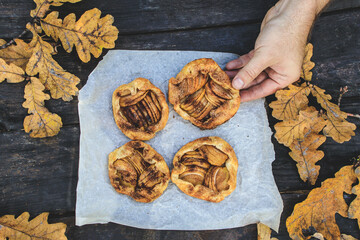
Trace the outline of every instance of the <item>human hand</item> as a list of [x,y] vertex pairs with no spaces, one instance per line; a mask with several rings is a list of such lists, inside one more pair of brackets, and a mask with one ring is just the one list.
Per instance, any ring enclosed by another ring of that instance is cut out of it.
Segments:
[[228,76],[233,79],[232,84],[234,88],[241,89],[240,93],[242,102],[250,101],[273,94],[277,90],[285,87],[299,79],[302,64],[305,52],[304,52],[310,30],[316,16],[326,4],[325,1],[321,0],[320,8],[319,3],[313,0],[280,0],[276,5],[269,10],[263,20],[260,33],[255,43],[254,49],[247,54],[243,55],[236,59],[227,63],[226,67]]

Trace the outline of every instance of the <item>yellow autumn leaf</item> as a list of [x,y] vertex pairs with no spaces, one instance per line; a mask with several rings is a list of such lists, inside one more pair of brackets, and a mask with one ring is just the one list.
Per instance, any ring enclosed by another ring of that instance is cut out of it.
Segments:
[[301,141],[297,141],[299,140],[294,141],[290,148],[292,150],[289,154],[293,160],[297,162],[297,166],[300,177],[304,182],[308,182],[312,185],[314,185],[316,181],[319,174],[320,166],[314,164],[324,157],[324,152],[316,149],[322,144],[326,141],[326,137],[312,132],[311,132]]
[[358,240],[350,235],[342,234],[341,235],[340,237],[342,237],[339,239],[344,240]]
[[[3,49],[0,49],[0,58],[4,59],[7,64],[13,63],[14,64],[20,67],[25,70],[26,66],[27,63],[32,54],[32,50],[28,43],[26,43],[22,40],[18,39],[14,39],[15,43]],[[0,39],[0,46],[4,44],[6,44],[6,40]]]
[[333,140],[339,143],[342,143],[351,139],[355,134],[356,125],[345,120],[347,118],[347,114],[345,112],[341,111],[339,106],[331,102],[331,95],[325,94],[325,90],[322,89],[314,85],[311,85],[311,91],[312,95],[316,97],[317,101],[326,111],[327,121],[326,126],[323,131],[325,135],[333,138]]
[[36,2],[36,7],[35,9],[30,11],[30,16],[34,18],[36,17],[41,18],[45,16],[51,5],[52,6],[61,6],[64,2],[75,3],[80,1],[82,0],[34,0],[35,4]]
[[5,80],[7,80],[8,83],[18,83],[24,81],[25,77],[25,75],[24,70],[12,63],[8,64],[1,58],[0,59],[0,83],[4,81]]
[[266,225],[259,222],[258,224],[257,222],[257,235],[258,235],[257,239],[260,240],[270,240],[271,234],[271,229]]
[[29,220],[30,213],[24,212],[17,218],[13,215],[7,215],[0,217],[0,239],[4,239],[15,240],[15,239],[22,240],[29,240],[33,239],[46,240],[66,240],[67,238],[65,235],[66,228],[66,224],[62,223],[48,224],[48,217],[49,213],[42,213],[30,221]]
[[52,113],[47,110],[44,105],[44,101],[49,99],[51,97],[43,92],[45,88],[41,82],[36,77],[32,77],[28,83],[25,87],[25,91],[24,97],[26,100],[23,104],[23,108],[28,108],[28,112],[30,115],[26,116],[24,120],[24,128],[25,132],[30,133],[30,137],[36,138],[40,138],[53,136],[58,134],[62,126],[62,122],[60,116]]
[[311,92],[314,97],[316,97],[317,101],[322,107],[326,111],[328,118],[335,120],[340,119],[344,119],[348,118],[346,113],[341,111],[339,106],[338,105],[331,102],[329,101],[333,98],[328,94],[325,94],[325,90],[318,87],[314,85],[310,85],[311,89]]
[[304,182],[308,182],[313,185],[316,181],[319,173],[320,166],[314,164],[324,157],[324,152],[316,149],[326,141],[326,137],[322,135],[318,134],[324,127],[326,123],[325,119],[321,116],[315,108],[311,106],[306,109],[309,119],[309,129],[305,129],[304,134],[304,140],[296,140],[288,147],[292,150],[289,154],[293,160],[297,162],[297,166],[299,174],[301,178]]
[[292,84],[288,85],[289,90],[278,90],[275,95],[277,100],[270,103],[269,105],[273,110],[272,114],[275,119],[282,120],[288,120],[292,119],[292,120],[296,119],[298,115],[300,110],[302,110],[307,107],[309,101],[307,97],[310,92],[310,88],[304,83],[298,87]]
[[[358,196],[351,202],[351,203],[349,207],[349,218],[356,219],[357,219],[359,227],[360,225],[360,183],[358,184],[352,188],[352,193]],[[355,173],[358,179],[360,180],[360,168],[358,167],[355,171]]]
[[345,120],[341,121],[332,120],[329,119],[326,126],[323,130],[324,135],[332,137],[334,141],[339,142],[337,143],[342,143],[350,140],[352,136],[355,136],[355,133],[356,125]]
[[80,81],[80,79],[74,75],[66,71],[52,58],[52,54],[54,51],[53,47],[48,43],[43,40],[35,31],[33,27],[29,23],[27,27],[33,34],[33,38],[30,44],[31,47],[33,47],[33,53],[26,67],[26,73],[31,76],[36,76],[34,75],[39,74],[39,79],[46,89],[50,91],[52,98],[56,99],[61,98],[65,101],[69,101],[72,100],[72,96],[77,95],[78,91],[76,86]]
[[335,214],[338,213],[344,217],[348,217],[348,206],[343,197],[343,192],[350,194],[352,185],[357,179],[352,166],[345,166],[338,171],[335,175],[335,178],[331,178],[326,180],[322,183],[321,187],[311,190],[307,198],[302,202],[295,205],[294,210],[290,217],[286,221],[287,230],[292,239],[307,239],[303,234],[303,229],[307,229],[311,226],[318,232],[322,234],[327,240],[340,240],[340,232],[335,219]]
[[48,14],[46,18],[40,20],[41,26],[46,35],[50,36],[56,40],[60,39],[64,49],[70,53],[75,45],[79,58],[84,62],[88,62],[91,58],[91,53],[96,59],[100,56],[103,48],[112,48],[115,46],[115,42],[118,37],[118,29],[113,25],[114,19],[110,14],[100,19],[101,12],[99,9],[95,8],[85,12],[77,22],[76,19],[76,15],[72,13],[66,16],[63,21],[58,18],[59,13],[55,11]]
[[311,129],[311,122],[317,122],[319,117],[318,112],[314,107],[309,107],[299,112],[299,114],[295,120],[286,120],[282,122],[277,123],[274,127],[276,132],[275,137],[279,143],[283,144],[288,147],[296,140],[300,141],[304,139],[305,135],[305,129]]
[[315,64],[315,63],[311,61],[311,58],[313,54],[313,45],[310,43],[308,43],[305,48],[305,56],[304,58],[300,77],[307,81],[311,81],[312,77],[312,72],[310,71],[314,68]]

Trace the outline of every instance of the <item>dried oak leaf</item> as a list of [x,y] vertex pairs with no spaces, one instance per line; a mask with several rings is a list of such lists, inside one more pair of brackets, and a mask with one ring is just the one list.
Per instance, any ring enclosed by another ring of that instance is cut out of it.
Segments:
[[24,97],[26,100],[22,106],[28,109],[29,116],[26,116],[23,123],[25,132],[30,133],[30,137],[36,138],[40,138],[53,136],[58,134],[62,125],[61,117],[56,114],[49,112],[44,106],[44,101],[49,99],[51,97],[43,92],[45,88],[41,82],[36,77],[32,77],[28,83],[25,87],[25,93]]
[[340,237],[342,237],[339,239],[344,240],[358,240],[350,235],[342,234],[341,235]]
[[[4,59],[7,64],[13,63],[14,64],[20,67],[25,70],[26,66],[27,63],[32,54],[32,49],[29,44],[19,39],[15,39],[15,44],[13,44],[3,49],[0,49],[0,58]],[[6,40],[0,39],[0,47],[4,44],[6,44]]]
[[[359,227],[360,225],[360,183],[358,184],[352,188],[352,193],[358,196],[351,202],[351,203],[349,207],[349,218],[356,219],[357,219]],[[356,168],[355,173],[358,179],[360,180],[360,167]]]
[[48,240],[66,240],[67,238],[65,235],[66,228],[66,224],[62,223],[49,224],[47,221],[49,213],[42,213],[30,221],[29,220],[30,213],[24,212],[17,218],[14,217],[14,215],[7,215],[0,217],[0,239],[19,240],[29,240],[33,239]]
[[26,73],[31,76],[34,76],[39,73],[39,79],[46,89],[50,91],[52,98],[57,99],[61,98],[65,101],[71,101],[73,95],[77,95],[78,91],[76,86],[80,81],[80,79],[74,75],[66,71],[52,58],[52,54],[54,51],[53,47],[48,43],[43,40],[35,31],[34,27],[28,23],[27,27],[33,34],[33,38],[31,42],[30,41],[30,46],[33,47],[33,53],[26,67]]
[[324,152],[316,149],[322,144],[326,141],[326,137],[322,135],[314,133],[310,131],[305,134],[304,140],[300,141],[296,140],[290,147],[291,151],[289,154],[293,160],[297,162],[297,166],[300,177],[304,182],[308,182],[313,185],[314,185],[316,181],[319,174],[320,166],[314,164],[324,157]]
[[8,83],[18,83],[24,81],[25,77],[24,78],[25,75],[24,70],[12,63],[8,64],[1,58],[0,59],[0,83],[4,81],[6,79]]
[[303,234],[303,229],[307,229],[312,226],[315,230],[323,235],[327,240],[340,239],[340,232],[335,219],[335,213],[338,213],[344,217],[347,217],[348,213],[348,206],[343,197],[344,192],[350,194],[352,185],[356,180],[356,176],[353,169],[353,166],[346,166],[342,168],[335,174],[335,178],[331,178],[326,180],[322,183],[321,187],[311,190],[307,198],[302,202],[295,205],[294,210],[290,217],[286,220],[286,224],[289,234],[292,239],[308,239]]
[[312,74],[311,69],[313,69],[315,65],[315,63],[310,61],[313,54],[313,45],[310,43],[309,42],[306,46],[305,51],[305,56],[304,58],[300,77],[307,81],[311,81],[312,77]]
[[305,82],[302,85],[298,87],[292,84],[288,86],[289,90],[278,90],[275,95],[277,100],[270,103],[269,105],[273,110],[272,114],[275,119],[282,120],[288,120],[292,119],[292,120],[296,119],[298,115],[300,110],[302,110],[307,107],[309,101],[307,97],[310,93],[310,89]]
[[266,225],[259,222],[258,224],[257,222],[257,235],[258,235],[257,239],[260,240],[270,240],[271,233],[271,229]]
[[301,141],[304,139],[305,133],[305,129],[311,129],[311,123],[316,121],[318,118],[318,112],[313,107],[309,107],[299,112],[299,114],[295,120],[287,120],[278,123],[274,125],[276,131],[275,136],[279,143],[283,144],[288,147],[296,140]]
[[327,120],[325,128],[323,130],[324,135],[332,137],[335,142],[342,143],[350,140],[355,134],[354,130],[356,129],[356,125],[345,120],[347,118],[347,114],[345,112],[341,111],[339,106],[331,102],[331,95],[325,94],[325,90],[322,89],[314,85],[311,85],[311,91],[312,95],[316,97],[317,101],[326,111]]
[[52,6],[60,6],[64,3],[66,2],[75,3],[80,1],[82,0],[34,0],[35,4],[36,2],[36,7],[35,9],[30,11],[30,16],[34,18],[36,17],[41,18],[45,16],[51,5]]
[[84,62],[90,61],[91,57],[90,52],[96,59],[100,56],[103,48],[115,48],[115,41],[118,37],[118,29],[113,25],[114,19],[110,14],[100,19],[101,12],[99,9],[95,8],[85,12],[77,22],[76,19],[76,15],[72,13],[66,16],[63,20],[58,18],[59,13],[55,11],[48,14],[46,18],[40,20],[41,26],[47,36],[51,36],[56,42],[59,38],[62,43],[63,47],[67,52],[71,52],[74,46],[75,46],[80,59]]
[[322,116],[319,116],[318,111],[313,107],[308,107],[306,111],[316,113],[309,123],[309,129],[305,129],[304,134],[304,140],[296,140],[290,145],[290,149],[292,150],[289,154],[293,160],[297,161],[297,166],[299,174],[301,178],[304,182],[308,182],[313,185],[316,181],[319,173],[320,166],[314,164],[324,157],[324,152],[316,149],[326,141],[326,137],[322,135],[318,134],[324,127],[326,123],[325,119],[322,118]]

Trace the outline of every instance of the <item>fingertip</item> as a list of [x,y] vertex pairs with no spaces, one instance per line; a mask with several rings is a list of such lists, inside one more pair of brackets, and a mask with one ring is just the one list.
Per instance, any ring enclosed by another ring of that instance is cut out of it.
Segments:
[[239,90],[242,89],[244,87],[244,83],[239,77],[235,77],[232,82],[233,89],[234,88]]

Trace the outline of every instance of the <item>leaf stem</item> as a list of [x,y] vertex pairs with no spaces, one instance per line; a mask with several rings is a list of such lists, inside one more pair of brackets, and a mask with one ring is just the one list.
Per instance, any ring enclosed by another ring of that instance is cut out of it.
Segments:
[[352,117],[360,119],[360,114],[358,114],[346,113],[348,117]]
[[28,33],[30,31],[27,29],[26,28],[23,32],[16,37],[11,40],[10,41],[6,43],[1,46],[0,45],[0,50],[3,49],[4,49],[13,44],[15,44],[15,39],[18,39],[22,37]]

